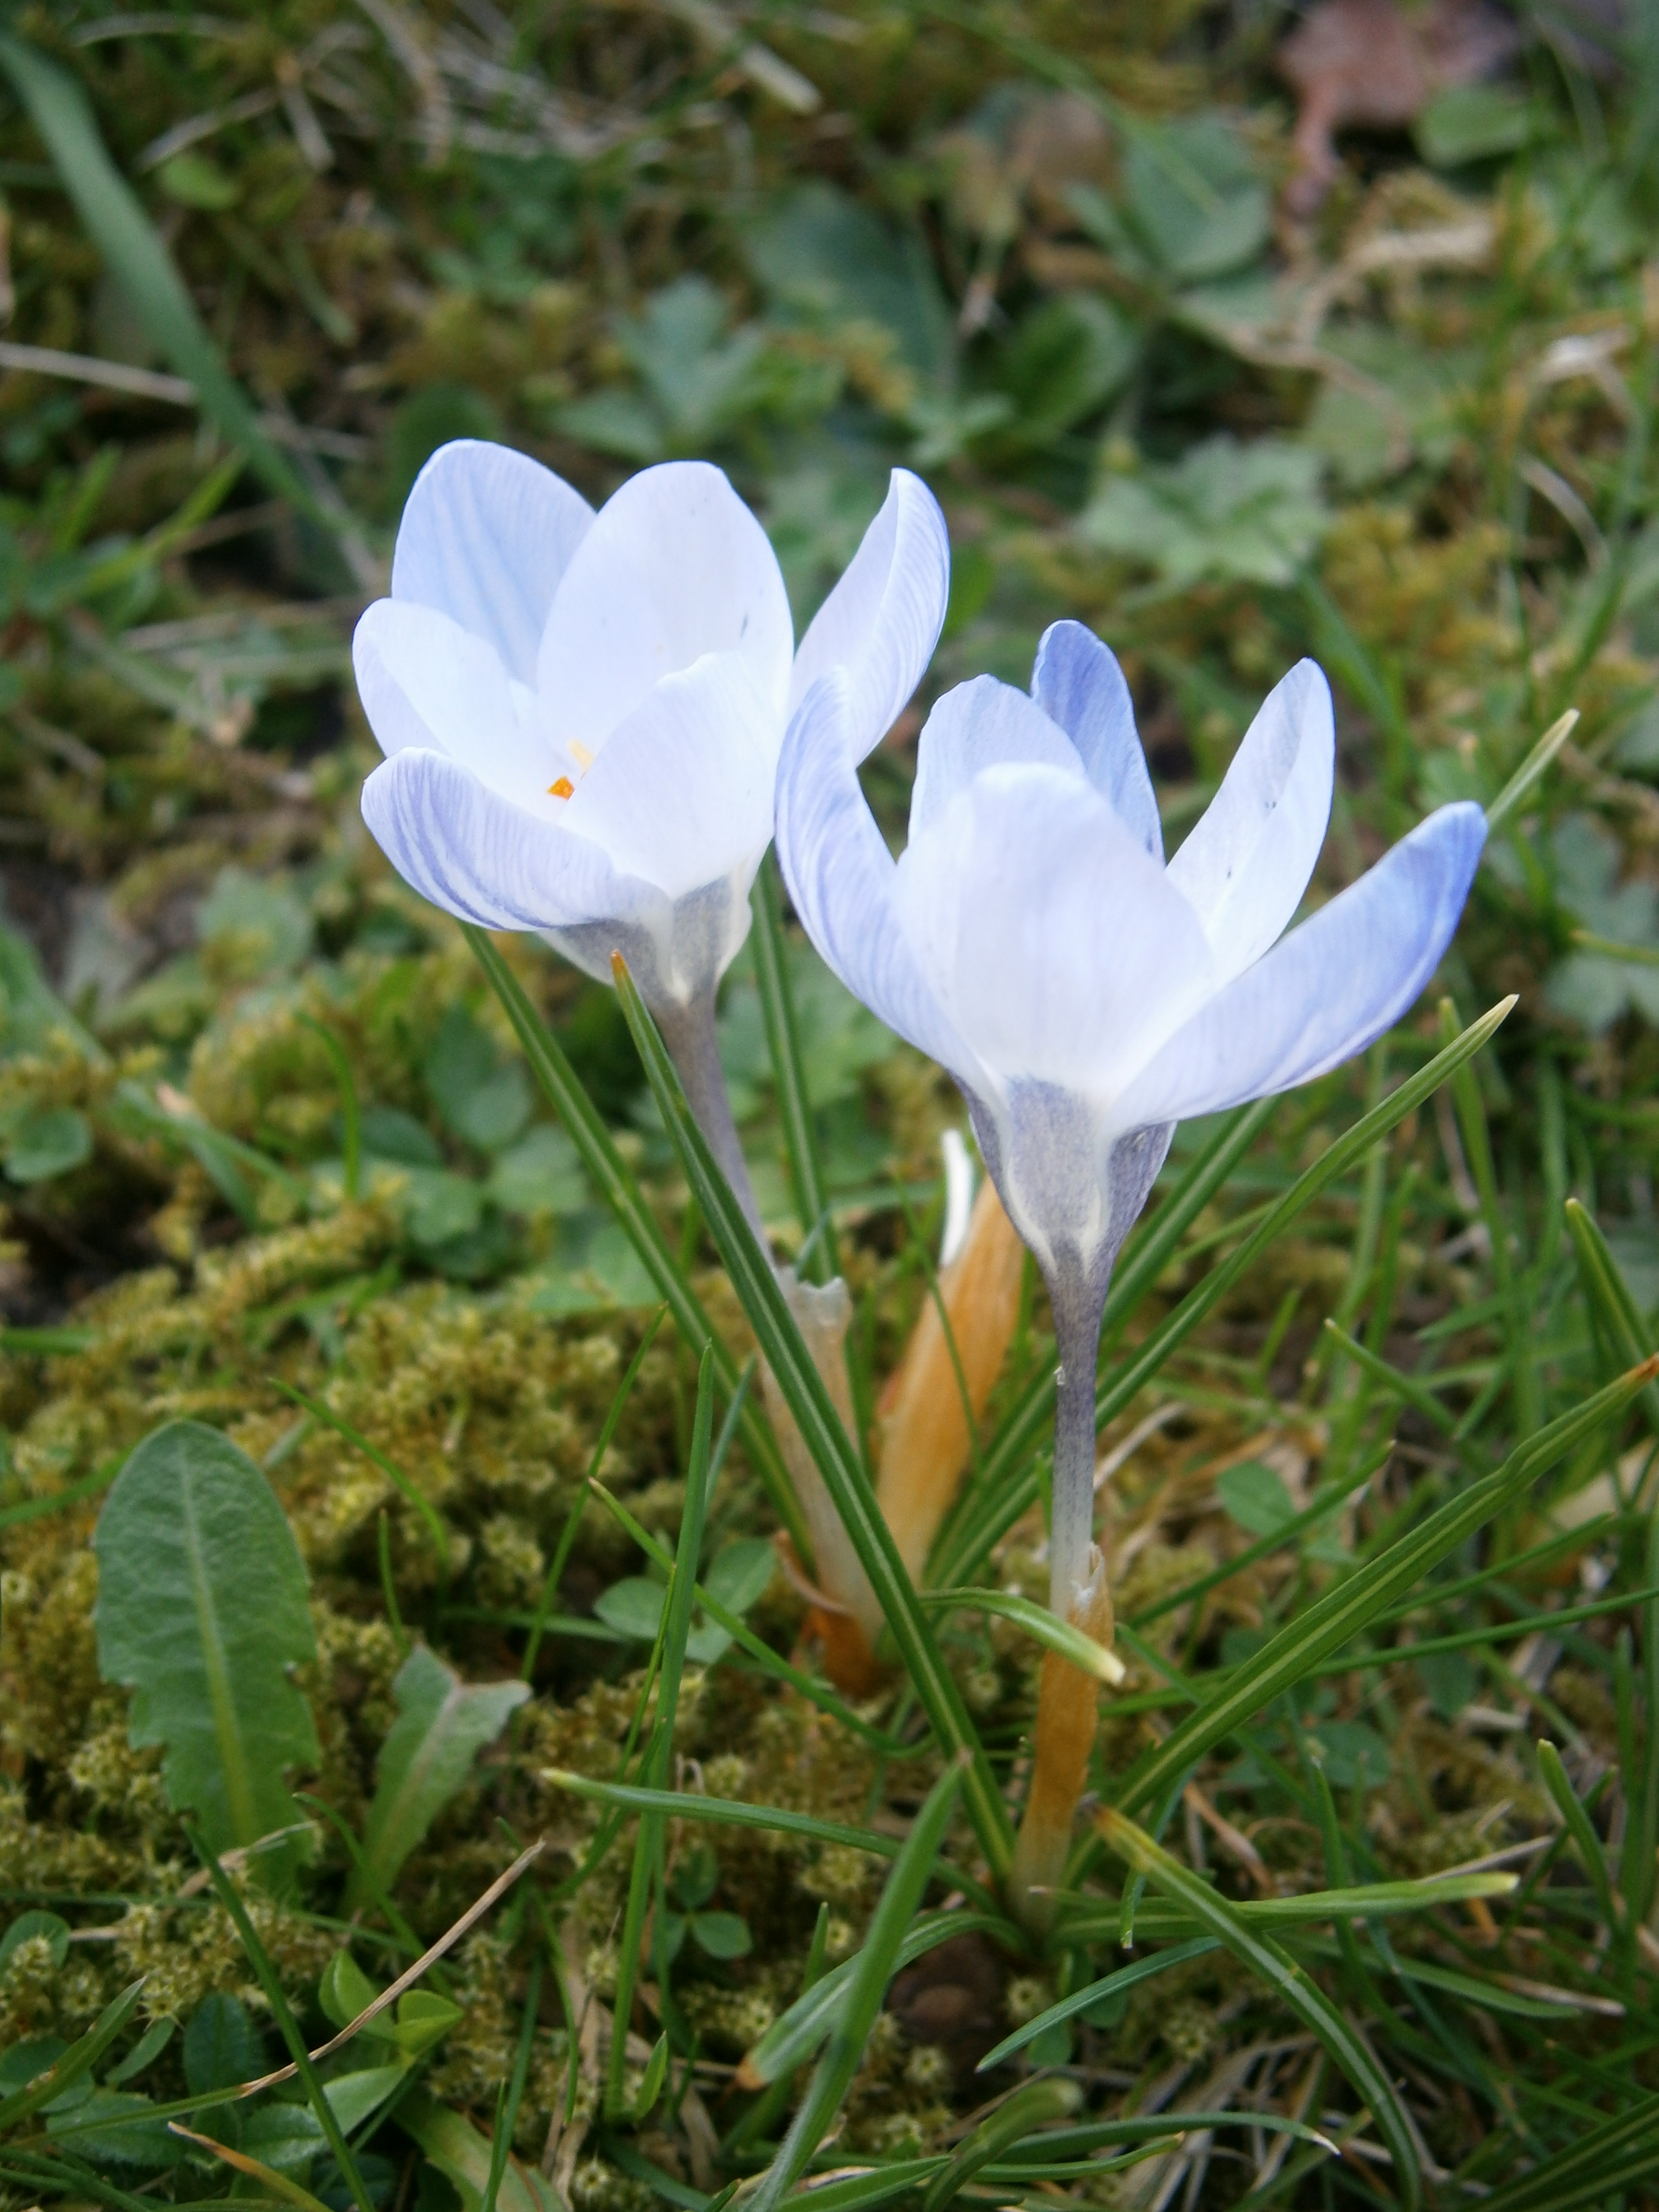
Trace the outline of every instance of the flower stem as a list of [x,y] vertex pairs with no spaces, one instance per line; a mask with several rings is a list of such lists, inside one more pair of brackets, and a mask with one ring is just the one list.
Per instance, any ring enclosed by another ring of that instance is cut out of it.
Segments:
[[[766,1407],[812,1538],[817,1583],[837,1612],[827,1657],[844,1650],[844,1662],[832,1668],[832,1680],[857,1694],[867,1694],[875,1677],[874,1643],[883,1624],[883,1615],[810,1454],[767,1368],[763,1369]],[[770,1248],[734,1121],[718,1048],[714,990],[710,989],[688,1003],[667,1002],[650,1008],[674,1064],[692,1114],[763,1249]],[[789,1267],[776,1271],[811,1358],[850,1435],[852,1422],[844,1346],[851,1308],[841,1281],[822,1286],[801,1283]]]
[[[1104,1285],[1079,1271],[1069,1279],[1051,1279],[1049,1286],[1059,1350],[1050,1537],[1051,1610],[1109,1648],[1113,1637],[1113,1617],[1103,1559],[1092,1540],[1096,1373]],[[1054,1652],[1042,1660],[1032,1776],[1007,1887],[1009,1908],[1033,1932],[1042,1933],[1054,1917],[1054,1891],[1062,1881],[1077,1804],[1083,1790],[1097,1728],[1098,1686],[1095,1679]]]

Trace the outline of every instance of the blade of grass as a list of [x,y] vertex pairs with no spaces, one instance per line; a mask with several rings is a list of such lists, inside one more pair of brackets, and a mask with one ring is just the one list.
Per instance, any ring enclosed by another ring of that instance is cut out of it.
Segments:
[[336,2116],[272,1963],[232,1881],[201,1837],[188,1826],[186,1832],[222,1905],[233,1922],[264,1992],[310,2104],[358,2212],[376,2212]]
[[788,2134],[750,2203],[750,2212],[773,2212],[804,2172],[838,2112],[860,2060],[894,1971],[904,1936],[926,1892],[961,1788],[970,1771],[971,1753],[958,1752],[919,1812],[882,1893],[848,1985],[846,2002]]
[[527,1683],[532,1680],[535,1662],[548,1619],[551,1616],[562,1578],[577,1534],[582,1513],[646,1356],[668,1310],[666,1305],[659,1308],[647,1326],[608,1409],[586,1474],[565,1522],[538,1603],[520,1670],[520,1679]]
[[273,1376],[272,1386],[371,1460],[422,1519],[431,1538],[443,1574],[447,1579],[452,1565],[448,1534],[436,1509],[407,1474],[359,1431],[321,1402],[281,1377]]
[[[884,1757],[903,1757],[906,1747],[896,1739],[864,1720],[833,1691],[783,1660],[739,1617],[723,1607],[699,1582],[695,1593],[697,1607],[765,1672],[794,1689]],[[671,1557],[653,1535],[597,1480],[592,1486],[593,1493],[651,1559],[665,1571],[672,1565]]]
[[1071,2117],[1083,2102],[1079,2085],[1064,2076],[1051,2076],[1026,2083],[970,2130],[923,2195],[921,2212],[941,2212],[980,2172],[1046,2124]]
[[769,850],[758,872],[750,901],[755,920],[750,941],[754,972],[771,1062],[794,1204],[803,1238],[823,1224],[805,1263],[812,1280],[824,1283],[840,1273],[833,1227],[830,1218],[806,1087],[796,1016],[787,970],[780,885],[775,856]]
[[[1097,1395],[1097,1430],[1121,1413],[1239,1279],[1244,1278],[1292,1222],[1334,1180],[1364,1158],[1372,1146],[1487,1042],[1516,1002],[1513,996],[1501,1001],[1346,1131],[1292,1185],[1254,1232],[1207,1273]],[[1036,1467],[1018,1468],[1018,1458],[1036,1447],[1043,1423],[1022,1421],[1006,1458],[995,1452],[987,1455],[985,1504],[968,1543],[959,1540],[953,1547],[950,1562],[953,1578],[969,1579],[1011,1528],[1037,1502],[1039,1489]]]
[[951,1610],[960,1607],[1000,1616],[1012,1621],[1033,1638],[1097,1679],[1115,1686],[1124,1680],[1127,1670],[1115,1655],[1068,1622],[1062,1621],[1043,1605],[1000,1590],[965,1588],[925,1591],[920,1601],[928,1609]]
[[1480,2199],[1484,2212],[1571,2212],[1574,2207],[1616,2202],[1620,2193],[1659,2168],[1659,2095],[1649,2094],[1621,2115],[1580,2135],[1570,2148]]
[[[1628,1368],[1645,1358],[1655,1349],[1648,1327],[1631,1295],[1609,1246],[1593,1216],[1575,1197],[1566,1200],[1564,1213],[1586,1304],[1620,1367]],[[1659,1385],[1642,1395],[1643,1409],[1654,1434],[1659,1437]]]
[[[661,1672],[653,1738],[643,1765],[651,1798],[673,1796],[663,1788],[672,1769],[672,1740],[706,1520],[713,1427],[714,1368],[712,1344],[706,1344],[701,1356],[692,1440],[679,1535],[663,1615]],[[623,2116],[627,2032],[640,1962],[641,1942],[653,1877],[658,1873],[665,1828],[665,1816],[654,1803],[641,1809],[618,1956],[614,2002],[615,2027],[609,2056],[605,2099],[605,2117],[614,2119]]]
[[1568,739],[1580,718],[1578,709],[1569,708],[1545,732],[1486,811],[1489,848],[1494,834],[1516,813]]
[[[563,1053],[488,933],[465,923],[462,930],[517,1034],[532,1073],[574,1144],[597,1191],[621,1226],[671,1311],[684,1343],[696,1347],[712,1341],[720,1388],[729,1404],[738,1390],[738,1365],[721,1343],[630,1171]],[[742,1431],[745,1447],[775,1511],[804,1559],[811,1554],[808,1533],[775,1440],[752,1398],[745,1403]]]
[[1230,1901],[1165,1851],[1125,1815],[1108,1807],[1099,1815],[1101,1832],[1110,1849],[1137,1873],[1144,1874],[1270,1987],[1280,2000],[1312,2032],[1364,2102],[1392,2156],[1395,2181],[1403,2203],[1413,2212],[1421,2203],[1421,2174],[1413,2134],[1394,2091],[1367,2044],[1325,1996],[1304,1969],[1273,1938],[1254,1933]]
[[672,1064],[621,958],[615,962],[619,998],[667,1130],[738,1297],[885,1617],[942,1752],[970,1758],[963,1792],[980,1844],[995,1880],[1005,1875],[1012,1856],[1012,1829],[994,1778],[955,1680],[945,1667],[890,1531],[880,1515],[849,1439],[799,1334],[773,1269],[687,1109]]
[[[1139,1983],[1220,1948],[1219,1938],[1207,1934],[1139,1959],[1075,1990],[1026,2022],[989,2051],[977,2064],[977,2072],[991,2071],[1052,2027],[1066,2022],[1100,2002],[1127,1990]],[[1109,1932],[1115,1938],[1117,1923],[1115,1914]]]
[[[745,2056],[737,2075],[739,2087],[784,2082],[816,2052],[839,2017],[859,1961],[854,1957],[808,1983],[799,1997],[775,2020]],[[1018,1935],[1007,1922],[977,1912],[954,1907],[918,1918],[907,1929],[895,1964],[897,1972],[958,1935],[979,1933],[1018,1945]]]
[[1527,1489],[1528,1485],[1575,1445],[1623,1411],[1659,1370],[1657,1358],[1620,1378],[1519,1447],[1497,1472],[1444,1504],[1411,1531],[1291,1620],[1162,1742],[1135,1762],[1118,1786],[1119,1808],[1133,1809],[1160,1796],[1194,1760],[1340,1650],[1376,1616],[1416,1584],[1423,1575]]
[[84,2076],[116,2039],[135,2010],[144,1986],[143,1976],[120,1993],[100,2014],[92,2027],[56,2060],[47,2071],[0,2101],[0,2128],[9,2128],[50,2103]]
[[265,434],[247,397],[228,369],[161,237],[140,201],[111,160],[85,92],[59,66],[20,39],[0,33],[0,62],[43,142],[110,274],[125,293],[144,329],[179,374],[194,386],[204,411],[231,444],[241,448],[270,490],[332,531],[298,473]]
[[1569,1832],[1577,1855],[1589,1881],[1609,1935],[1619,1935],[1624,1924],[1621,1904],[1613,1887],[1605,1854],[1585,1808],[1574,1790],[1555,1745],[1546,1738],[1536,1745],[1540,1774]]
[[532,1958],[524,2002],[522,2020],[512,2076],[503,2101],[497,2112],[492,2136],[489,2171],[478,2212],[495,2212],[509,2154],[527,2079],[539,2001],[542,1966],[539,1956]]

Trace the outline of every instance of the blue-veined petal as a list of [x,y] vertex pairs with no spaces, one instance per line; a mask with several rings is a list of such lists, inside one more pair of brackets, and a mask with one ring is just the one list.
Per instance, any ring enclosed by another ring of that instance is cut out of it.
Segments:
[[1215,799],[1169,865],[1170,878],[1200,915],[1223,978],[1241,974],[1276,942],[1295,913],[1313,872],[1328,820],[1334,775],[1334,726],[1329,687],[1316,664],[1304,659],[1276,685],[1252,722]]
[[1466,802],[1442,808],[1420,824],[1366,874],[1289,935],[1247,973],[1231,982],[1170,1040],[1119,1097],[1112,1109],[1112,1125],[1123,1129],[1187,1118],[1279,1091],[1328,1072],[1370,1043],[1409,1010],[1431,978],[1455,929],[1485,841],[1485,817],[1479,806]]
[[776,842],[779,859],[798,916],[821,956],[848,988],[891,1029],[944,1066],[970,1088],[990,1089],[991,1080],[954,1030],[915,961],[894,904],[896,867],[859,786],[849,729],[852,685],[845,670],[837,668],[818,680],[791,721],[780,763],[776,794]]
[[917,772],[911,799],[909,832],[912,841],[927,833],[954,799],[981,773],[995,764],[1018,762],[1043,764],[1073,778],[1080,792],[1087,789],[1083,765],[1070,739],[1025,693],[988,675],[958,684],[935,702],[918,741]]
[[861,759],[879,742],[913,695],[930,660],[945,618],[949,592],[949,543],[943,515],[925,483],[908,471],[895,469],[884,503],[868,529],[857,553],[809,626],[795,659],[790,691],[792,713],[819,677],[836,665],[846,666],[852,680],[848,719],[856,757]]
[[1115,655],[1083,624],[1068,619],[1051,625],[1039,642],[1030,690],[1038,706],[1070,738],[1090,779],[1151,855],[1161,860],[1164,853],[1161,823],[1128,690]]
[[793,623],[781,570],[760,524],[719,469],[702,462],[674,462],[647,469],[627,481],[607,502],[577,549],[554,597],[538,658],[538,688],[546,702],[554,743],[598,755],[606,738],[663,677],[684,671],[708,653],[737,652],[749,662],[757,690],[772,700],[781,732],[793,659]]
[[729,652],[705,655],[685,672],[663,678],[618,726],[562,808],[561,823],[605,849],[620,872],[652,883],[672,901],[712,880],[744,870],[744,893],[771,836],[778,743],[775,709],[757,686],[743,654]]
[[416,478],[400,520],[393,559],[391,596],[435,609],[493,646],[507,672],[521,684],[534,685],[540,640],[558,582],[594,518],[592,507],[570,485],[530,457],[501,445],[468,440],[447,444],[430,457]]
[[353,638],[354,670],[366,714],[382,749],[390,756],[408,746],[437,750],[462,764],[501,795],[533,812],[551,811],[546,788],[560,770],[548,738],[544,713],[534,693],[511,678],[490,643],[430,607],[393,599],[376,602],[362,617]]
[[361,800],[364,821],[398,872],[433,904],[461,919],[490,928],[521,930],[575,926],[595,920],[644,916],[666,906],[652,886],[620,874],[600,848],[510,803],[444,754],[410,747],[395,753],[367,779]]
[[1212,960],[1197,919],[1109,804],[1075,770],[1027,761],[1000,763],[981,770],[911,840],[897,868],[896,907],[921,968],[955,1029],[981,1062],[1004,1078],[1053,1085],[1089,1097],[1113,1095],[1215,988]]

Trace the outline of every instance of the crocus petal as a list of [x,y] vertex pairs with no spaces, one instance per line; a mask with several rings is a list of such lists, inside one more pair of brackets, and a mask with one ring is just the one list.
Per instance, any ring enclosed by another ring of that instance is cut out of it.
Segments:
[[1389,852],[1375,867],[1289,935],[1246,974],[1230,983],[1170,1041],[1115,1103],[1112,1126],[1125,1130],[1214,1111],[1277,1092],[1326,1073],[1368,1045],[1407,1012],[1426,985],[1455,930],[1486,839],[1485,817],[1479,805],[1462,802],[1439,809]]
[[781,722],[787,700],[793,644],[792,620],[781,573],[761,526],[719,469],[701,462],[678,462],[645,470],[625,483],[605,506],[574,554],[555,595],[539,647],[538,688],[547,701],[555,744],[578,744],[592,756],[662,678],[685,670],[707,653],[741,653]]
[[1197,919],[1108,803],[1078,773],[1028,761],[987,767],[957,793],[927,832],[914,835],[897,868],[897,905],[921,966],[951,1023],[981,1061],[1004,1079],[1055,1085],[1086,1097],[1115,1092],[1214,988],[1211,959]]
[[1334,723],[1328,684],[1316,664],[1304,659],[1275,686],[1252,723],[1213,801],[1170,864],[1170,877],[1200,915],[1224,979],[1241,974],[1276,942],[1297,909],[1315,865],[1328,820],[1334,775]]
[[776,751],[775,712],[755,683],[745,656],[730,652],[706,655],[686,672],[663,678],[615,731],[563,809],[562,822],[606,852],[620,872],[650,882],[672,900],[744,867],[744,891],[771,836]]
[[1083,624],[1068,619],[1051,625],[1039,642],[1030,690],[1036,704],[1070,738],[1090,779],[1151,855],[1163,860],[1162,823],[1128,690],[1115,655]]
[[470,439],[446,445],[431,456],[416,480],[399,523],[392,567],[392,597],[434,608],[493,646],[507,671],[521,684],[534,685],[539,644],[557,584],[595,517],[582,496],[544,465],[510,447]]
[[842,982],[888,1026],[975,1090],[994,1087],[945,1014],[916,961],[896,910],[896,867],[859,786],[851,732],[853,684],[846,670],[837,667],[818,680],[790,723],[780,763],[776,788],[776,849],[795,911],[817,951]]
[[1072,777],[1080,790],[1086,789],[1082,763],[1069,738],[1026,694],[988,675],[958,684],[936,702],[919,738],[917,773],[912,795],[908,834],[913,841],[930,831],[955,798],[984,769],[998,763],[1021,762],[1044,764]]
[[399,750],[368,777],[361,799],[364,821],[398,873],[429,902],[457,917],[490,928],[514,930],[576,926],[595,920],[645,915],[665,905],[653,887],[620,873],[600,848],[507,801],[447,756],[410,747]]
[[944,623],[949,592],[949,544],[944,517],[930,489],[909,471],[894,469],[886,501],[867,530],[854,559],[811,623],[795,658],[788,703],[793,713],[815,682],[832,665],[847,666],[852,678],[849,722],[857,758],[862,759],[881,739],[911,697],[927,669]]
[[501,795],[535,811],[547,812],[557,804],[545,794],[558,769],[547,738],[545,712],[532,691],[511,678],[490,643],[433,609],[404,601],[382,599],[366,610],[353,636],[353,659],[359,694],[377,739],[389,757],[409,746],[436,750],[461,763]]

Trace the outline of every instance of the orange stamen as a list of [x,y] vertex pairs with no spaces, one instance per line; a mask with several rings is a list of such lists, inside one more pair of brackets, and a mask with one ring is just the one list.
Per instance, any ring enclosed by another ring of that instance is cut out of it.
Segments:
[[549,787],[549,794],[566,801],[574,796],[574,785],[568,777],[562,775]]

